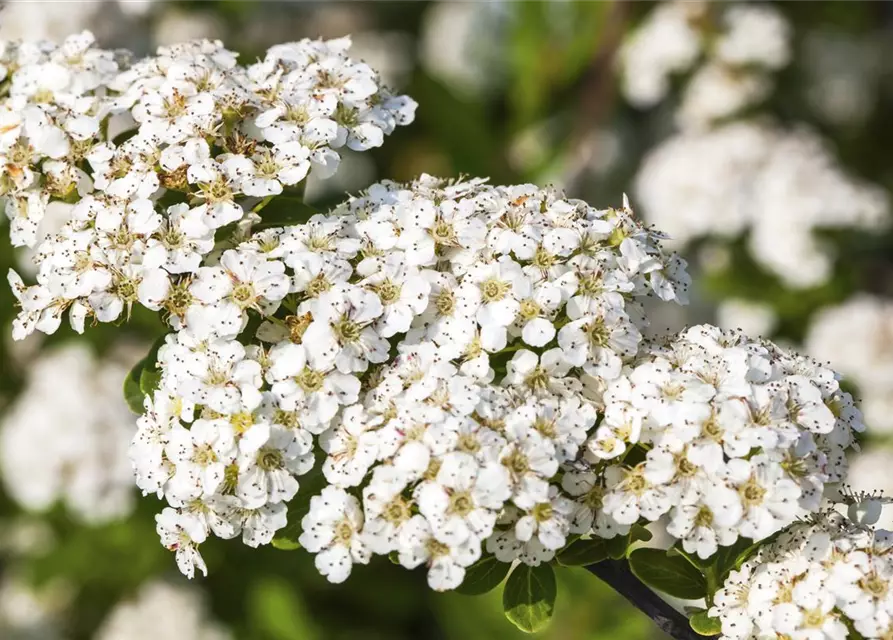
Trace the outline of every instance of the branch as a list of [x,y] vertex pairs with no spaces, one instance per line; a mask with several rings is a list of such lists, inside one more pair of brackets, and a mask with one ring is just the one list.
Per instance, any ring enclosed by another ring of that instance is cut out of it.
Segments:
[[585,568],[610,586],[638,609],[650,617],[661,630],[676,640],[705,640],[708,638],[695,632],[689,625],[688,618],[637,579],[632,573],[626,560],[616,560],[608,559],[586,567]]

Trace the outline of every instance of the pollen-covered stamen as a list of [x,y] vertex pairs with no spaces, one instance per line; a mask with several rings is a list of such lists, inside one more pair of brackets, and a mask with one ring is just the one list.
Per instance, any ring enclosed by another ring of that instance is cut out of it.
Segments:
[[463,491],[458,491],[449,496],[449,505],[447,508],[447,513],[461,517],[465,517],[475,509],[474,501],[470,493]]
[[313,393],[322,389],[325,381],[325,374],[309,367],[305,367],[298,376],[295,377],[295,381],[302,390],[307,393]]
[[402,288],[399,284],[389,279],[387,279],[374,287],[374,290],[377,294],[382,304],[386,306],[391,305],[399,301]]
[[444,288],[435,296],[434,303],[437,310],[440,315],[449,317],[452,316],[456,308],[456,299],[452,289]]
[[522,321],[528,321],[540,316],[542,308],[535,300],[528,298],[529,299],[522,300],[520,304],[519,315]]
[[547,502],[543,502],[535,505],[532,511],[532,514],[535,520],[539,523],[547,522],[553,517],[554,509],[551,503]]
[[173,316],[184,318],[188,310],[194,304],[194,298],[189,288],[190,284],[190,279],[184,279],[179,282],[172,285],[169,290],[167,296],[162,304],[165,310]]
[[251,308],[256,307],[259,297],[252,283],[248,282],[237,282],[233,288],[230,297],[235,304],[241,309]]
[[511,289],[511,285],[507,282],[497,279],[499,278],[492,277],[480,283],[480,288],[483,302],[488,303],[497,302],[503,300]]
[[761,486],[755,477],[751,476],[744,484],[740,486],[738,491],[745,508],[762,504],[765,495],[768,490]]
[[458,240],[453,225],[439,217],[429,232],[436,244],[447,246],[458,246]]
[[587,337],[591,346],[601,348],[607,347],[609,343],[611,334],[610,330],[606,325],[602,318],[597,317],[583,327],[583,331]]
[[222,176],[217,176],[212,182],[206,183],[201,183],[198,185],[202,196],[205,201],[213,204],[218,203],[231,201],[233,198],[233,192],[226,178]]
[[289,337],[290,341],[296,344],[301,344],[303,340],[303,336],[310,324],[312,323],[313,318],[312,313],[308,312],[300,316],[290,315],[285,318],[285,325],[289,332]]
[[344,316],[332,325],[332,329],[339,344],[343,345],[355,343],[359,341],[362,334],[363,326],[351,320],[346,316]]
[[266,471],[271,471],[283,468],[284,464],[284,459],[282,451],[278,449],[267,447],[262,447],[258,452],[256,459],[257,466]]

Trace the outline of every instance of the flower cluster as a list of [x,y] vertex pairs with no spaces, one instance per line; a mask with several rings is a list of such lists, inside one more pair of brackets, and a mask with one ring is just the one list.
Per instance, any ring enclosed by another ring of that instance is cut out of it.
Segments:
[[[198,41],[159,49],[157,55],[127,66],[121,57],[94,47],[92,35],[85,33],[56,45],[9,45],[4,52],[3,67],[9,75],[7,95],[0,105],[0,156],[5,167],[0,192],[5,197],[13,244],[36,247],[37,284],[27,288],[15,274],[9,274],[23,309],[13,328],[18,339],[36,330],[52,333],[67,310],[72,326],[81,332],[87,317],[100,322],[114,322],[136,303],[177,316],[185,309],[188,283],[203,259],[240,222],[275,195],[300,190],[309,171],[328,177],[338,169],[340,147],[361,151],[381,144],[385,135],[414,118],[415,102],[382,88],[373,69],[346,56],[351,40],[305,41],[272,47],[263,59],[245,68],[236,64],[236,56],[218,42]],[[58,233],[43,239],[36,238],[38,226],[49,201],[70,204],[69,219]]]
[[807,129],[789,131],[762,122],[743,120],[705,132],[684,132],[674,135],[649,153],[635,178],[635,192],[648,219],[680,244],[708,235],[731,239],[748,232],[747,245],[755,261],[791,288],[802,289],[820,285],[829,279],[833,270],[833,255],[817,236],[817,231],[837,229],[881,230],[889,226],[890,204],[888,196],[881,188],[847,174],[822,138]]
[[7,410],[0,425],[0,477],[9,496],[29,510],[44,511],[61,502],[80,521],[96,524],[128,516],[134,505],[132,492],[133,476],[127,460],[128,444],[134,433],[132,416],[120,395],[121,380],[128,370],[120,360],[109,357],[98,360],[85,345],[70,344],[44,352],[31,363],[28,379],[21,394]]
[[849,394],[840,390],[835,373],[806,358],[785,351],[769,342],[751,341],[739,333],[702,325],[689,329],[676,338],[654,344],[624,375],[610,384],[605,394],[605,417],[588,443],[590,456],[611,461],[625,455],[633,444],[644,444],[647,451],[642,462],[627,467],[603,498],[604,511],[622,524],[668,517],[667,533],[682,541],[684,550],[705,558],[742,537],[761,541],[791,524],[797,519],[820,509],[825,484],[839,482],[846,476],[846,450],[854,446],[854,435],[865,428]]
[[723,638],[741,640],[756,638],[825,638],[843,640],[857,633],[863,638],[887,638],[893,631],[893,602],[891,596],[893,570],[892,539],[890,532],[857,527],[833,512],[811,522],[796,525],[730,575],[716,595],[709,615],[720,618]]
[[875,429],[885,432],[893,431],[893,305],[889,300],[867,294],[859,294],[837,306],[827,307],[819,311],[813,319],[805,339],[807,351],[816,358],[833,363],[847,379],[858,386],[861,405],[867,421]]
[[[637,352],[645,322],[640,299],[653,294],[666,301],[684,299],[688,281],[681,260],[662,254],[655,235],[635,220],[629,208],[601,210],[534,186],[492,187],[482,181],[448,182],[424,176],[412,184],[381,183],[326,215],[314,215],[306,224],[264,230],[222,254],[219,265],[199,267],[187,290],[191,301],[158,353],[161,381],[142,418],[132,454],[141,489],[163,495],[171,506],[159,516],[159,532],[187,573],[203,565],[196,546],[212,533],[225,539],[240,534],[249,545],[265,544],[287,521],[287,506],[299,489],[298,478],[313,467],[313,436],[327,456],[321,468],[328,486],[311,500],[300,542],[317,556],[317,567],[334,582],[346,579],[354,562],[367,562],[371,554],[397,552],[405,567],[428,562],[432,587],[455,588],[485,546],[506,562],[517,557],[534,564],[551,558],[569,534],[589,532],[595,515],[588,498],[592,477],[570,474],[559,483],[559,467],[581,458],[581,445],[597,419],[594,398]],[[263,314],[262,322],[244,324],[249,311]]]
[[221,624],[212,619],[200,591],[181,585],[177,586],[160,581],[151,581],[143,584],[132,598],[119,602],[103,622],[95,637],[99,640],[138,640],[161,637],[170,638],[193,638],[197,640],[229,640],[233,634]]
[[687,72],[691,75],[686,84],[676,118],[679,126],[700,128],[734,114],[766,97],[773,85],[767,73],[784,67],[790,60],[791,37],[788,23],[778,11],[768,5],[712,5],[706,2],[671,2],[658,5],[622,47],[620,59],[624,94],[631,103],[643,107],[654,106],[668,94],[672,78]]

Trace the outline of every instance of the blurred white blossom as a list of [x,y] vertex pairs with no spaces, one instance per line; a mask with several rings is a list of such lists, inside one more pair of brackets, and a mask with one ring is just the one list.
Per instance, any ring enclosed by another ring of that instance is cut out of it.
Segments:
[[814,318],[805,339],[806,349],[815,357],[826,361],[857,385],[866,420],[873,428],[884,431],[893,431],[893,301],[862,294],[854,297],[840,305],[823,309]]
[[91,524],[127,516],[133,507],[132,474],[127,458],[127,449],[135,429],[132,417],[121,396],[121,383],[128,368],[113,360],[97,360],[87,345],[71,343],[42,353],[31,365],[26,386],[0,423],[0,473],[9,495],[27,509],[43,510],[60,501],[78,518]]
[[635,191],[647,219],[669,234],[678,247],[693,239],[710,235],[732,238],[749,230],[748,247],[757,262],[792,288],[804,288],[818,285],[830,278],[834,256],[815,236],[815,230],[846,228],[878,230],[889,225],[889,198],[882,189],[846,174],[819,136],[805,129],[789,131],[754,121],[740,121],[706,132],[684,132],[673,136],[650,152],[636,176]]
[[111,612],[95,635],[96,640],[155,640],[161,638],[168,640],[227,640],[232,637],[225,627],[209,618],[201,591],[195,588],[182,585],[174,585],[160,581],[151,581],[143,584],[134,598],[120,602]]

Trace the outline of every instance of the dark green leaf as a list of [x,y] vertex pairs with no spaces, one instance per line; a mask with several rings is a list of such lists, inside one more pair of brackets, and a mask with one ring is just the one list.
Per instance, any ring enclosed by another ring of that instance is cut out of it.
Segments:
[[554,572],[550,565],[542,564],[536,567],[519,564],[510,575],[503,592],[503,606],[506,617],[521,630],[530,633],[544,628],[550,620],[553,613],[557,590]]
[[600,562],[608,557],[608,552],[606,547],[605,540],[599,539],[584,540],[580,539],[570,544],[557,554],[556,558],[559,564],[566,566],[586,566]]
[[638,542],[648,542],[653,538],[653,534],[646,527],[636,524],[631,527],[629,534],[629,543]]
[[703,559],[696,554],[690,554],[686,552],[682,546],[681,542],[676,542],[678,543],[667,552],[672,557],[682,557],[702,572],[706,572],[713,565],[718,554],[715,554],[709,558]]
[[627,554],[629,544],[629,540],[628,536],[617,536],[605,541],[606,549],[609,557],[616,560],[623,559]]
[[144,412],[143,401],[144,395],[141,389],[140,383],[143,370],[146,365],[146,358],[138,362],[131,370],[126,377],[123,386],[123,394],[128,406],[133,413],[140,415]]
[[455,591],[465,595],[481,595],[490,591],[498,586],[505,578],[511,568],[511,564],[499,561],[492,555],[486,555],[466,569],[465,577],[462,583]]
[[736,570],[764,544],[769,542],[765,540],[755,544],[753,540],[746,538],[740,538],[734,545],[727,547],[721,547],[716,555],[715,567],[717,576],[723,581],[731,570]]
[[148,365],[141,370],[139,386],[143,396],[150,395],[159,387],[161,376],[161,372],[154,368],[150,368]]
[[662,549],[642,548],[636,550],[630,554],[629,559],[631,570],[640,580],[651,588],[679,598],[688,599],[696,599],[706,596],[707,586],[705,576],[687,560],[679,555],[671,556]]
[[708,616],[707,611],[699,611],[691,616],[689,620],[691,628],[700,635],[709,636],[714,636],[721,633],[721,623],[719,619]]
[[145,396],[152,393],[158,386],[161,376],[160,372],[157,368],[157,355],[158,351],[165,341],[166,334],[156,339],[150,349],[148,354],[133,367],[124,381],[123,390],[124,396],[129,408],[136,414],[141,415],[144,411],[143,401]]
[[253,226],[252,230],[260,230],[273,227],[292,226],[306,223],[311,217],[319,212],[313,207],[305,203],[302,199],[286,196],[276,196],[257,213],[261,216],[261,222]]

